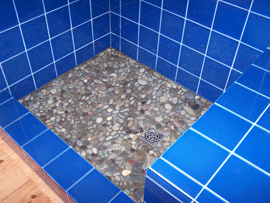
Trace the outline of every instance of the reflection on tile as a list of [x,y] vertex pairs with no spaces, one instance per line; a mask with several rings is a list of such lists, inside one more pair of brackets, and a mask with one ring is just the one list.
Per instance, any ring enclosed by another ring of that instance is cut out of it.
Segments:
[[264,50],[266,51],[253,63],[255,64],[262,68],[266,70],[270,70],[270,50],[268,49]]
[[150,28],[158,32],[159,30],[159,25],[160,19],[161,9],[155,7],[144,2],[141,2],[141,11],[140,22],[141,24]]
[[261,126],[270,131],[270,121],[269,123],[270,117],[270,108],[267,109],[267,110],[260,119],[257,124]]

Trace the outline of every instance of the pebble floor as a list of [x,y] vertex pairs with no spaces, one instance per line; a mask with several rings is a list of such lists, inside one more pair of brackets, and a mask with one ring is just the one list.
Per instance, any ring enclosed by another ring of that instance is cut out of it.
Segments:
[[[171,81],[153,70],[112,48],[108,48],[98,55],[48,83],[44,86],[21,99],[20,102],[27,108],[50,129],[55,133],[119,188],[127,194],[137,202],[143,202],[144,183],[146,169],[178,139],[211,105],[212,103],[195,94],[178,84]],[[165,137],[153,148],[139,137],[145,131],[150,127],[158,129]]]

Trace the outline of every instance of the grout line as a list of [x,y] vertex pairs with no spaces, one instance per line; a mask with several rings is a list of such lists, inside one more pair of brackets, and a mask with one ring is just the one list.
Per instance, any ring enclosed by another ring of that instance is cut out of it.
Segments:
[[266,72],[270,73],[270,70],[265,69],[255,64],[252,64],[252,66],[253,66],[260,69],[261,70],[265,71]]
[[[119,11],[120,17],[119,15],[120,18],[119,23],[120,29],[119,27],[120,31],[119,29],[120,33],[118,34],[120,34],[119,43],[119,49],[121,52],[122,46],[121,47],[122,42],[121,39],[122,41],[122,29],[121,31],[122,25],[122,7],[121,2],[122,4],[121,0],[119,0],[119,4],[120,6]],[[114,13],[113,11],[112,13]]]
[[1,103],[0,102],[0,106],[8,102],[13,99],[15,98],[12,97],[8,99]]
[[34,140],[42,134],[49,130],[48,127],[47,129],[43,131],[30,140],[21,146],[22,149],[25,145],[26,145],[33,141]]
[[137,52],[136,59],[138,62],[139,58],[138,59],[139,56],[139,47],[140,39],[139,41],[140,37],[140,26],[141,28],[140,23],[141,9],[141,2],[143,1],[140,0],[139,3],[139,10],[138,25],[138,31],[137,46]]
[[29,112],[27,112],[27,113],[16,119],[1,129],[5,129],[4,130],[8,127],[21,119],[31,113]]
[[270,97],[267,96],[259,92],[244,85],[236,81],[235,84],[238,84],[240,86],[244,87],[244,88],[249,90],[264,97],[270,100]]
[[111,203],[122,191],[121,190],[107,203]]
[[112,47],[112,34],[111,36],[112,30],[112,26],[111,13],[111,4],[110,6],[111,2],[109,1],[108,0],[109,4],[109,17],[110,31],[110,47]]
[[90,11],[91,25],[92,38],[93,46],[93,53],[95,57],[95,52],[94,37],[94,28],[93,23],[92,8],[92,0],[89,0]]
[[6,86],[11,96],[11,93],[8,82],[6,77],[1,63],[0,64],[0,69],[4,78],[4,80],[6,84]]
[[68,150],[71,149],[69,145],[65,150],[60,153],[55,157],[48,162],[43,166],[41,167],[44,171],[44,168],[55,160],[63,154]]

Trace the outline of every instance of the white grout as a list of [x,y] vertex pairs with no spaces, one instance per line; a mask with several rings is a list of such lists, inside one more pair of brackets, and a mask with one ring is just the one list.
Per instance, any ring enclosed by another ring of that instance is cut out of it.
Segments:
[[94,28],[93,23],[92,8],[92,0],[89,0],[90,10],[91,25],[92,36],[93,48],[93,53],[95,57],[95,50],[94,35]]
[[43,166],[42,165],[42,169],[43,169],[55,160],[63,154],[70,149],[72,148],[69,146],[68,147],[56,156],[48,162]]
[[140,37],[140,26],[141,28],[140,23],[141,9],[141,1],[139,1],[139,10],[138,25],[138,29],[137,44],[137,52],[136,59],[138,62],[139,58],[139,49],[140,39],[139,41]]

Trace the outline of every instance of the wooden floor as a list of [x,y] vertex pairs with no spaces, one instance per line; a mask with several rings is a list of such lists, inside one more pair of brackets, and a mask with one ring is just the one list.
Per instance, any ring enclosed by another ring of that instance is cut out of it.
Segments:
[[35,174],[31,169],[0,137],[0,203],[44,203],[51,202],[55,203],[62,202],[56,194]]

